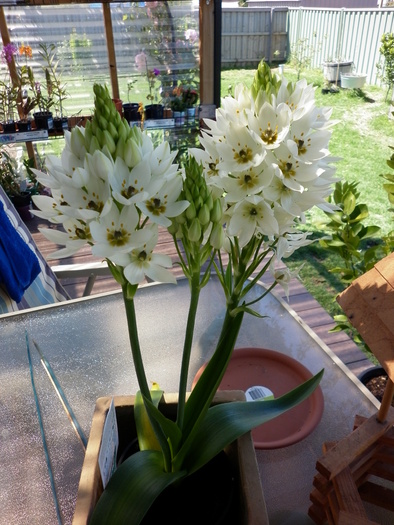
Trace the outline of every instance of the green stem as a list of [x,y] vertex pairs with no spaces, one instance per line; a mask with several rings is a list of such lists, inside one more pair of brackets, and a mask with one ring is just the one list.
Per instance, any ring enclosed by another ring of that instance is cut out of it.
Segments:
[[140,347],[136,319],[134,304],[134,299],[127,296],[127,284],[121,287],[122,288],[127,320],[128,325],[129,337],[131,348],[134,365],[140,390],[143,396],[152,401],[150,391],[146,377]]
[[184,419],[184,414],[186,399],[187,384],[190,360],[192,347],[196,316],[200,293],[201,288],[199,278],[199,273],[193,272],[191,280],[189,282],[190,284],[191,296],[187,321],[181,368],[179,388],[178,410],[177,417],[177,423],[180,428],[182,427]]

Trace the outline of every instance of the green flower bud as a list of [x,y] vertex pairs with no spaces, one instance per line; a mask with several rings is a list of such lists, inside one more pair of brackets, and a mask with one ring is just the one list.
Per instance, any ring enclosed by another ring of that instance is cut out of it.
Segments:
[[210,218],[213,223],[217,223],[221,220],[223,213],[221,200],[218,198],[214,200],[212,209],[210,214]]
[[111,135],[114,141],[117,141],[118,139],[118,132],[114,124],[110,121],[108,124],[108,131]]
[[198,214],[198,218],[200,223],[202,226],[206,226],[209,223],[210,219],[210,212],[208,207],[207,207],[205,203],[200,209]]
[[142,159],[141,153],[138,147],[138,146],[134,140],[130,138],[131,139],[128,139],[125,145],[124,155],[124,159],[126,163],[126,165],[130,168],[132,168],[138,164]]
[[115,158],[118,157],[124,158],[125,142],[125,140],[121,137],[118,141],[116,146],[115,157]]
[[189,228],[188,233],[188,237],[191,242],[199,242],[201,237],[201,227],[200,223],[196,217],[192,222]]
[[118,130],[118,140],[123,139],[125,143],[127,141],[128,133],[128,124],[126,128],[126,126],[124,122],[122,121],[118,127],[117,132]]
[[105,143],[107,146],[109,150],[112,155],[114,154],[116,150],[116,146],[115,142],[113,138],[108,130],[104,130],[103,134],[104,134],[105,139]]
[[96,136],[99,143],[101,147],[103,147],[105,143],[105,138],[103,130],[98,127],[97,128],[95,135]]
[[195,206],[194,205],[193,201],[189,201],[190,203],[189,207],[186,209],[185,214],[187,219],[189,220],[193,220],[196,216],[197,215]]
[[219,250],[222,248],[224,241],[224,237],[225,239],[223,228],[221,224],[216,222],[213,226],[210,236],[210,243],[213,248]]
[[[210,191],[207,196],[204,200],[204,202],[207,206],[210,211],[213,209],[213,199],[212,194]],[[207,191],[208,193],[208,188]]]
[[101,130],[106,130],[108,126],[108,122],[105,117],[104,117],[100,115],[98,118],[98,123]]
[[89,146],[89,153],[93,155],[94,152],[101,149],[101,147],[98,140],[96,136],[93,136]]

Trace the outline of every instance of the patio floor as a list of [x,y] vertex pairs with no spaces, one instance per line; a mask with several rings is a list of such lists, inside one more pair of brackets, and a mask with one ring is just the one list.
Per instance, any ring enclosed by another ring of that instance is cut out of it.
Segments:
[[[310,328],[349,368],[357,376],[365,370],[374,365],[350,338],[343,332],[330,333],[330,329],[334,327],[335,323],[331,317],[309,293],[298,279],[293,278],[289,287],[289,297],[288,302],[282,288],[277,286],[274,292],[285,300],[298,317],[299,322]],[[26,223],[40,251],[46,258],[56,250],[56,245],[50,242],[40,233],[39,228],[47,228],[49,223],[36,217]],[[120,289],[120,287],[111,276],[97,277],[91,294],[96,294]],[[177,254],[171,238],[164,229],[159,236],[158,248],[160,252],[170,255],[173,261],[177,261]],[[84,288],[85,279],[63,279],[62,284],[72,298],[81,297]],[[66,259],[49,261],[50,265],[67,264],[77,263],[82,264],[96,259],[85,249],[74,256]],[[182,273],[179,267],[175,266],[173,270],[176,276],[180,276]],[[269,284],[269,276],[267,273],[262,280],[264,284]]]

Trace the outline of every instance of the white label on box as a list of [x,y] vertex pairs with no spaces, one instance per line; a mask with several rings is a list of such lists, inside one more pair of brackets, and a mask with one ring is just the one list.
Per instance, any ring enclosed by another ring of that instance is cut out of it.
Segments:
[[104,489],[107,484],[112,474],[116,468],[116,459],[119,442],[117,423],[115,409],[113,399],[112,401],[106,417],[103,432],[99,455],[99,466]]

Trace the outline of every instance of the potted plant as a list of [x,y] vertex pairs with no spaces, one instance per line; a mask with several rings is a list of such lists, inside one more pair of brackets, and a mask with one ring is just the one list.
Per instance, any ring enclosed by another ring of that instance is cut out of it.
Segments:
[[128,102],[123,105],[123,113],[124,117],[129,123],[134,122],[141,121],[142,114],[143,110],[143,104],[135,102],[130,102],[130,94],[136,81],[135,79],[131,80],[128,80],[127,85],[127,96]]
[[[17,110],[17,106],[16,104],[18,91],[12,80],[8,66],[4,78],[0,80],[0,120],[4,133],[14,133],[16,130],[15,117]],[[10,43],[3,47],[1,54],[2,61],[8,64],[12,63],[14,60],[14,56],[17,52],[17,48],[14,44]]]
[[173,113],[173,116],[175,120],[175,124],[179,126],[185,124],[186,108],[186,103],[183,94],[183,90],[182,86],[176,86],[173,90],[171,99],[170,100],[170,107]]
[[151,104],[145,105],[145,119],[163,119],[163,107],[160,102],[161,98],[159,95],[160,84],[157,80],[161,72],[156,68],[150,69],[148,66],[147,57],[144,52],[142,52],[135,56],[135,61],[137,69],[143,76],[146,76],[150,93],[146,97]]
[[0,184],[14,205],[23,221],[30,220],[32,217],[30,212],[31,206],[31,191],[27,188],[26,180],[21,177],[21,170],[16,159],[11,154],[7,146],[4,145],[0,145]]
[[182,96],[185,104],[186,110],[186,114],[188,122],[194,122],[195,118],[195,114],[196,110],[195,106],[197,102],[198,98],[198,94],[197,91],[189,87],[187,89],[183,89]]
[[65,84],[62,83],[59,68],[59,61],[56,56],[56,46],[52,44],[39,43],[41,51],[39,53],[44,62],[44,71],[47,81],[47,92],[51,102],[47,105],[46,110],[52,107],[55,111],[55,115],[53,119],[54,130],[61,131],[68,128],[68,118],[64,114],[64,102],[67,98],[67,94]]
[[[48,165],[48,173],[35,172],[40,181],[53,189],[53,197],[33,198],[50,222],[63,223],[65,231],[42,230],[48,238],[64,247],[52,256],[71,256],[84,246],[90,246],[95,255],[105,258],[113,275],[122,288],[134,367],[139,386],[133,409],[139,448],[115,470],[97,503],[98,482],[90,499],[95,508],[75,517],[75,523],[138,525],[159,497],[175,491],[175,502],[170,515],[161,515],[160,519],[171,522],[179,500],[178,489],[234,441],[254,427],[278,415],[307,397],[319,383],[322,372],[279,399],[212,404],[232,354],[245,315],[256,314],[249,292],[268,269],[273,273],[274,285],[279,283],[286,287],[291,275],[287,269],[277,269],[277,263],[308,242],[307,234],[297,230],[300,217],[314,205],[330,207],[325,198],[332,190],[335,169],[328,151],[330,114],[315,107],[313,86],[307,86],[304,80],[294,83],[275,75],[263,61],[257,70],[252,88],[236,88],[237,98],[227,97],[201,138],[202,148],[190,149],[190,156],[181,169],[174,161],[176,155],[165,141],[155,148],[148,134],[137,127],[131,127],[118,114],[105,87],[95,84],[95,110],[92,122],[83,130],[76,127],[69,134],[60,161]],[[158,281],[176,284],[169,258],[155,252],[160,226],[169,229],[179,253],[180,266],[189,282],[190,304],[186,321],[176,409],[173,417],[162,410],[163,394],[158,385],[150,387],[138,336],[137,305],[138,286],[146,277]],[[189,395],[187,391],[190,358],[200,293],[214,271],[223,289],[226,306],[221,328],[209,362]],[[77,160],[85,167],[82,179],[72,168]],[[313,141],[304,142],[305,135],[312,137],[317,129],[319,134],[318,146]],[[234,106],[244,118],[234,123]],[[77,499],[87,496],[84,485]],[[271,291],[264,290],[258,301]],[[93,463],[90,454],[86,463]]]

